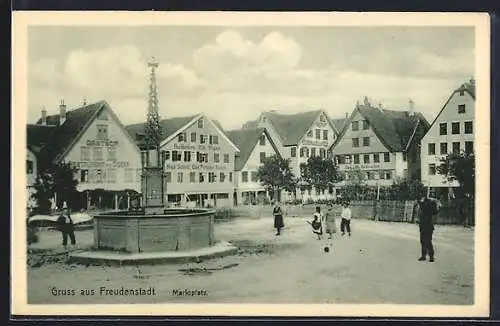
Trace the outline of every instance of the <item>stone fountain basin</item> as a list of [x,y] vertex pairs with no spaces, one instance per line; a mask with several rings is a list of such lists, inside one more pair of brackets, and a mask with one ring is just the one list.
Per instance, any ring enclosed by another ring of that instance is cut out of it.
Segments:
[[147,215],[142,211],[121,211],[99,214],[94,217],[94,249],[117,251],[126,253],[190,251],[215,245],[214,228],[214,220],[215,210],[186,208],[173,208],[165,209],[163,214]]

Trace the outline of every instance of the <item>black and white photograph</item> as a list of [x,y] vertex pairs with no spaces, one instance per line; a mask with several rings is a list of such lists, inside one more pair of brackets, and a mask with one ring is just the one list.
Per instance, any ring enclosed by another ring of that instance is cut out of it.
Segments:
[[13,314],[167,314],[369,316],[487,316],[489,312],[489,111],[489,16],[480,14],[288,13],[77,13],[13,13],[13,151],[12,276]]

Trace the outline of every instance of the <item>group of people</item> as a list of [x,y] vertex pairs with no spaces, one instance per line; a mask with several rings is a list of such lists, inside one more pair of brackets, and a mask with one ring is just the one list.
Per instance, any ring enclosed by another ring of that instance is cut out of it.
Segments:
[[[336,218],[332,203],[330,203],[325,214],[321,213],[321,207],[317,205],[313,216],[313,220],[308,223],[312,226],[313,232],[317,236],[320,241],[325,233],[328,234],[328,239],[332,239],[334,234],[337,232]],[[347,233],[351,237],[351,226],[352,212],[349,206],[349,202],[345,200],[342,204],[341,221],[340,228],[342,237]],[[279,202],[276,202],[273,209],[274,223],[274,227],[276,230],[276,236],[281,235],[281,232],[284,227],[283,213]]]
[[[438,212],[438,206],[436,202],[426,196],[422,196],[418,203],[419,214],[419,228],[420,234],[421,254],[417,261],[425,261],[428,255],[430,263],[435,261],[435,253],[432,240],[434,229],[434,223],[433,218]],[[328,236],[328,239],[333,239],[333,235],[337,232],[335,213],[333,210],[333,204],[329,204],[325,215],[321,211],[321,207],[317,206],[313,215],[313,220],[308,222],[312,228],[312,232],[316,235],[318,240],[322,239],[325,232]],[[351,227],[352,211],[347,200],[342,203],[340,230],[343,237],[346,233],[351,237]],[[280,236],[284,226],[283,213],[279,202],[275,202],[273,210],[274,220],[274,227],[276,230],[276,236]]]

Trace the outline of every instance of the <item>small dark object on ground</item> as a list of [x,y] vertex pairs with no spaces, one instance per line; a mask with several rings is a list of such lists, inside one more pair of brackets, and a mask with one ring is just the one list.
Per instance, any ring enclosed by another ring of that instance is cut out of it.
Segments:
[[327,246],[324,247],[324,252],[328,253],[330,250],[331,249]]

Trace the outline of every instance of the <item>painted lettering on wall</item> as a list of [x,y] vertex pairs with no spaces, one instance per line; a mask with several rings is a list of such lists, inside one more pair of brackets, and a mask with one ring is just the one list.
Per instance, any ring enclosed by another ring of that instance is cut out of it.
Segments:
[[352,165],[345,165],[345,170],[352,170],[359,169],[363,170],[374,169],[379,169],[381,168],[379,164],[356,164]]
[[207,150],[214,151],[220,151],[220,147],[219,146],[207,145],[202,145],[204,144],[199,145],[195,145],[178,143],[174,143],[173,145],[173,149],[176,150],[184,150],[197,151],[195,150],[203,151]]
[[118,145],[118,141],[116,140],[87,140],[86,143],[87,146],[104,147],[115,147]]
[[304,139],[301,144],[304,145],[322,146],[328,146],[328,141],[320,140],[314,140]]
[[222,164],[208,164],[194,163],[190,163],[172,164],[166,163],[165,165],[165,169],[166,171],[175,170],[185,170],[206,171],[222,171],[226,170],[231,166],[226,166]]
[[120,168],[129,167],[129,164],[130,165],[128,161],[115,161],[117,162],[109,161],[90,161],[88,162],[71,162],[72,165],[80,169],[97,168]]

